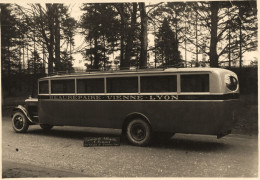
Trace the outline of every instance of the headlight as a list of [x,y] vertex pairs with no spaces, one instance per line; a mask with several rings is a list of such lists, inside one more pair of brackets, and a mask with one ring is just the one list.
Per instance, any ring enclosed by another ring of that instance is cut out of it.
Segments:
[[226,75],[225,78],[226,87],[230,90],[233,91],[237,90],[238,86],[238,81],[234,76],[230,75]]

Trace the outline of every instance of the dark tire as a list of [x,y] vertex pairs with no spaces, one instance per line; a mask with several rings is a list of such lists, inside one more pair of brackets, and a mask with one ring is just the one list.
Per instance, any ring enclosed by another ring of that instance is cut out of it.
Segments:
[[53,125],[44,124],[40,124],[40,126],[43,130],[48,131],[52,129],[53,127]]
[[23,113],[18,111],[19,112],[15,112],[12,118],[12,126],[15,132],[19,133],[23,133],[27,131],[29,126],[29,122],[28,120]]
[[126,130],[126,134],[128,139],[132,144],[140,146],[144,146],[148,144],[150,141],[152,132],[151,129],[150,125],[145,121],[141,119],[135,119],[131,121],[130,121],[127,126]]

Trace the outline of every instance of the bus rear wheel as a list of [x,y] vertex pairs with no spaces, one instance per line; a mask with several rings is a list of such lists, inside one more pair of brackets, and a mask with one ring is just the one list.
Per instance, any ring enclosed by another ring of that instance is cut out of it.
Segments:
[[131,121],[130,121],[127,126],[126,130],[126,134],[128,139],[132,144],[140,146],[144,146],[148,144],[150,141],[151,137],[151,133],[152,133],[150,125],[145,121],[141,119],[135,119]]
[[23,133],[27,131],[29,126],[29,122],[25,116],[22,112],[16,111],[18,112],[15,112],[12,118],[12,126],[15,132],[19,133]]
[[44,124],[40,124],[40,126],[43,130],[47,131],[52,129],[54,127],[52,125]]

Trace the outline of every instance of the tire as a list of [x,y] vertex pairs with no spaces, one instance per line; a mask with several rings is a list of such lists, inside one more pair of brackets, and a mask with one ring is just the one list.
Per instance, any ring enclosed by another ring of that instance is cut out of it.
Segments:
[[28,129],[29,125],[29,121],[28,120],[23,113],[18,111],[19,112],[14,113],[14,114],[12,118],[12,126],[15,132],[20,133],[25,133]]
[[129,141],[133,144],[139,146],[143,146],[147,145],[150,141],[152,132],[151,130],[151,126],[145,121],[141,119],[135,119],[131,121],[130,121],[127,126],[126,130],[126,134]]
[[40,126],[43,130],[48,131],[52,129],[54,127],[52,125],[44,124],[40,124]]

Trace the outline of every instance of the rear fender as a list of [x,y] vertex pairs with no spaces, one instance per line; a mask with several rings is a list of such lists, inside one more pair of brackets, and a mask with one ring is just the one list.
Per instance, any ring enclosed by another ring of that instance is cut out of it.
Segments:
[[151,127],[151,123],[148,117],[141,113],[137,112],[133,112],[133,113],[128,114],[124,120],[122,127],[123,134],[124,133],[126,132],[126,128],[128,123],[135,118],[139,118],[146,121]]
[[14,112],[19,111],[23,113],[30,122],[34,124],[34,121],[32,121],[31,117],[30,117],[27,109],[25,109],[27,108],[21,105],[16,106],[18,107],[13,108],[13,110],[12,117],[14,114]]

